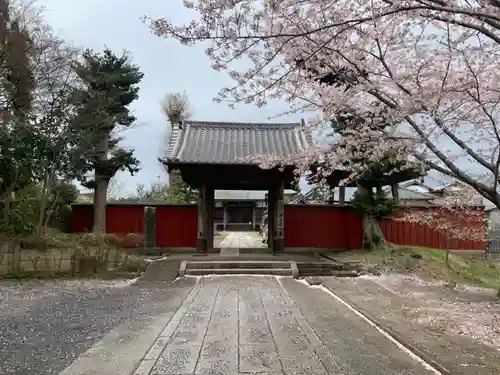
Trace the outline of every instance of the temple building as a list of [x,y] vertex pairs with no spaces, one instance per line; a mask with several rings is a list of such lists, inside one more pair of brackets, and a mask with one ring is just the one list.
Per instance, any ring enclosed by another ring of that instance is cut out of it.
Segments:
[[[267,191],[219,190],[215,190],[215,205],[214,222],[216,230],[231,231],[258,231],[260,228],[262,217],[266,209],[267,201]],[[297,195],[296,191],[289,189],[284,189],[284,201],[287,202]]]

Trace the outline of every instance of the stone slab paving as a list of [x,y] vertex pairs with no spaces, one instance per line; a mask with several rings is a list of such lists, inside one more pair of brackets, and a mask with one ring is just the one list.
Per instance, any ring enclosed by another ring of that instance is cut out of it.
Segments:
[[260,237],[252,236],[245,232],[229,232],[227,236],[220,242],[220,248],[237,248],[235,249],[244,248],[258,248],[262,245]]
[[354,313],[347,307],[319,288],[312,288],[294,280],[282,279],[282,284],[293,302],[301,311],[308,324],[341,371],[346,374],[393,375],[426,375],[435,373],[412,357],[367,322]]
[[[273,375],[392,374],[403,374],[426,375],[430,372],[351,312],[344,310],[324,292],[313,290],[290,278],[278,279],[274,277],[258,277],[232,276],[233,277],[203,277],[156,339],[133,375],[185,375],[189,374],[218,375]],[[321,308],[307,304],[320,304]]]

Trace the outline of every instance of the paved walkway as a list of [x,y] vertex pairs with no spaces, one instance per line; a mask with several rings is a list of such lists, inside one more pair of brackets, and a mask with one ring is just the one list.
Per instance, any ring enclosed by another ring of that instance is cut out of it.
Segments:
[[228,234],[220,243],[219,248],[232,248],[236,249],[243,248],[258,248],[262,247],[262,242],[260,236],[253,236],[246,232],[228,232]]
[[113,374],[136,375],[185,375],[189,374],[220,375],[254,374],[267,375],[329,375],[333,374],[408,375],[426,375],[432,373],[353,313],[319,289],[312,289],[290,278],[258,277],[209,277],[200,279],[173,316],[159,317],[138,331],[119,330],[111,333],[66,369],[61,375],[109,375]]

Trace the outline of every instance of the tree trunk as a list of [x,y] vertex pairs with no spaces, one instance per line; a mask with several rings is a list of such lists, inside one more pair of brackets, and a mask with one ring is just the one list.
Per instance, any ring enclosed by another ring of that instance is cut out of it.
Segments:
[[[95,178],[94,200],[93,223],[92,233],[106,233],[106,216],[107,194],[109,184],[111,177],[109,176],[104,176],[96,167]],[[97,151],[99,152],[99,161],[104,162],[108,158],[109,138],[109,133],[102,134],[97,147]]]
[[366,249],[371,249],[379,247],[387,244],[385,237],[381,229],[378,221],[374,218],[366,214],[363,218],[363,247]]
[[42,236],[45,230],[44,221],[45,214],[47,203],[47,199],[50,192],[50,182],[49,172],[45,171],[41,190],[39,214],[38,222],[36,226],[36,233],[38,236]]
[[110,179],[95,175],[94,205],[93,203],[94,210],[93,213],[93,225],[92,232],[97,233],[106,233],[106,219],[107,191]]
[[9,219],[11,202],[11,198],[10,196],[6,194],[4,199],[3,200],[3,204],[2,208],[3,214],[3,229],[6,230],[8,229],[9,225]]
[[3,212],[3,220],[2,227],[0,227],[0,230],[3,229],[7,231],[9,228],[10,221],[9,216],[10,216],[11,204],[13,200],[13,194],[15,185],[13,183],[12,186],[9,186],[4,193],[3,198],[3,205],[1,208]]
[[[387,245],[384,235],[376,218],[367,213],[363,216],[363,248],[367,249],[371,249]],[[360,190],[360,193],[367,196],[371,205],[373,206],[373,188],[363,186],[358,184],[357,189]]]
[[59,198],[59,192],[57,192],[55,197],[54,198],[54,199],[47,211],[45,218],[44,227],[44,233],[48,227],[52,216],[56,208]]

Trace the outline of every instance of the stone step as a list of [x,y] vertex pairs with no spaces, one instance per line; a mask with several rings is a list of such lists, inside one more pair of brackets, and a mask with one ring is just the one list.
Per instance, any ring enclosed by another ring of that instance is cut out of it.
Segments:
[[239,268],[244,269],[248,268],[253,269],[267,268],[272,269],[279,268],[291,268],[289,261],[219,261],[188,261],[186,264],[186,270],[197,269],[230,269]]
[[353,270],[354,268],[340,263],[326,262],[297,262],[297,265],[299,269],[317,269],[338,270]]
[[261,275],[292,276],[292,268],[211,268],[213,269],[206,268],[201,269],[185,269],[185,275],[199,276],[206,275]]
[[359,273],[357,271],[353,270],[339,270],[317,269],[313,268],[309,269],[303,269],[299,267],[299,273],[301,277],[316,276],[325,276],[348,277],[358,277]]

